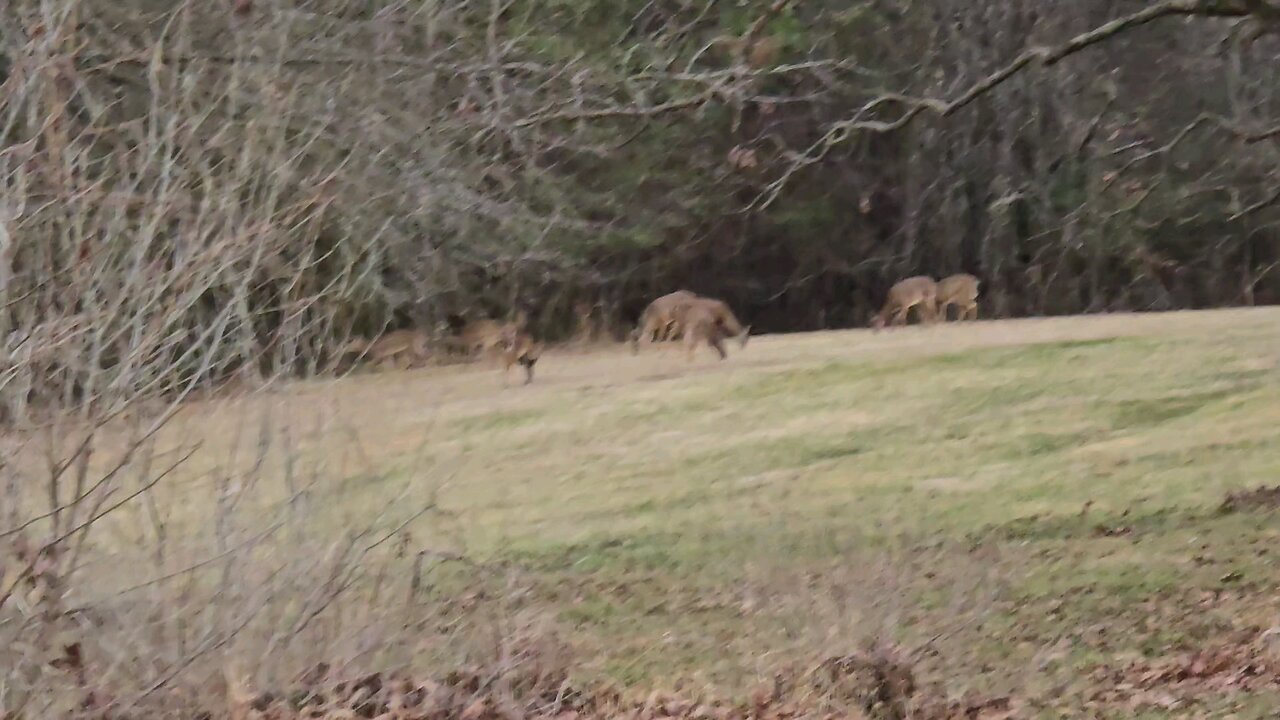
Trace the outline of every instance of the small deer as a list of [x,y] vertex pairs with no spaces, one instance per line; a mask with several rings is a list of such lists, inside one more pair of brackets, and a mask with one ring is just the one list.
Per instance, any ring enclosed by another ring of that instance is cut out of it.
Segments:
[[352,338],[343,349],[341,356],[354,354],[380,365],[386,365],[388,361],[396,368],[407,368],[430,357],[427,334],[419,330],[405,329],[386,333],[373,340],[361,338]]
[[978,315],[977,299],[979,294],[979,279],[972,275],[962,273],[948,276],[937,283],[937,314],[944,322],[948,317],[948,310],[951,305],[956,305],[961,309],[956,321],[969,320],[976,320]]
[[448,320],[455,334],[446,342],[449,346],[475,358],[489,357],[503,346],[509,333],[524,331],[527,326],[527,313],[519,309],[509,323],[488,318],[482,318],[468,322],[460,316],[450,316]]
[[888,325],[905,325],[908,313],[915,306],[923,322],[931,323],[936,321],[938,289],[936,281],[926,276],[914,276],[902,280],[893,285],[888,292],[886,301],[881,310],[872,318],[871,327],[877,331]]
[[502,334],[499,347],[503,365],[503,385],[507,385],[511,367],[518,364],[525,370],[525,385],[533,382],[534,372],[534,367],[540,358],[544,347],[543,343],[534,339],[529,333],[510,324]]

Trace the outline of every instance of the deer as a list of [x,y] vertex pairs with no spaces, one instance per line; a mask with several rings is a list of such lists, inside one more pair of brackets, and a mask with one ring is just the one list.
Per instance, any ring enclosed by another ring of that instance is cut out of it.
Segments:
[[[700,303],[690,306],[682,319],[683,340],[687,361],[692,363],[697,347],[704,342],[717,352],[720,360],[726,359],[727,353],[724,347],[724,340],[735,335],[724,322],[713,305]],[[747,334],[743,331],[740,335],[744,346]]]
[[956,304],[961,309],[956,321],[971,320],[976,320],[978,315],[977,300],[980,282],[978,278],[970,274],[960,273],[946,277],[937,283],[937,314],[943,321],[947,320],[949,307]]
[[750,326],[743,326],[726,303],[718,299],[702,297],[685,290],[679,290],[654,300],[646,309],[631,336],[632,353],[637,353],[639,340],[642,336],[651,341],[664,340],[687,333],[690,327],[689,316],[695,309],[705,310],[698,317],[709,315],[721,328],[716,335],[739,338],[739,347],[745,347],[749,337]]
[[500,349],[503,366],[503,382],[504,386],[508,385],[510,368],[517,364],[525,368],[525,385],[533,381],[535,365],[540,358],[544,346],[542,342],[536,340],[527,332],[510,324],[504,331],[500,340]]
[[[386,333],[372,340],[357,337],[350,340],[344,347],[339,356],[344,357],[353,354],[366,358],[379,365],[386,365],[388,361],[395,367],[402,369],[413,366],[417,362],[424,361],[430,357],[428,334],[420,330],[404,329]],[[402,368],[401,362],[407,359],[408,363]]]
[[918,312],[923,322],[931,323],[936,321],[938,288],[936,281],[927,276],[914,276],[899,281],[889,289],[885,303],[879,312],[873,316],[871,323],[872,328],[877,331],[888,325],[905,325],[908,313],[912,307],[918,308]]
[[511,336],[511,333],[523,332],[527,325],[527,314],[521,310],[516,312],[514,318],[508,322],[485,318],[470,321],[466,321],[457,316],[449,316],[449,324],[454,328],[455,336],[448,341],[450,345],[470,355],[483,357],[502,347]]
[[691,301],[698,298],[692,291],[678,290],[653,300],[643,311],[636,327],[629,336],[632,354],[638,353],[639,342],[642,337],[648,342],[664,340],[669,338],[674,329],[677,314]]

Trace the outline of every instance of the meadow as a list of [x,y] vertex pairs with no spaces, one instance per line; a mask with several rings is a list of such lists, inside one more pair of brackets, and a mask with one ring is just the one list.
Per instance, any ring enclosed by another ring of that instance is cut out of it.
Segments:
[[285,508],[306,515],[306,536],[377,538],[367,552],[413,560],[391,578],[365,577],[346,592],[374,598],[412,584],[413,611],[395,616],[423,640],[395,652],[395,663],[451,663],[480,651],[491,635],[523,629],[560,649],[578,681],[641,688],[697,685],[734,692],[879,640],[905,648],[921,677],[954,694],[1010,695],[1052,712],[1258,717],[1275,707],[1279,653],[1275,494],[1247,492],[1276,482],[1280,463],[1280,311],[1253,309],[1001,321],[756,337],[721,363],[705,348],[691,365],[675,350],[650,345],[634,357],[622,346],[554,350],[542,358],[534,384],[504,386],[499,372],[482,365],[381,372],[283,385],[263,394],[189,404],[158,433],[157,458],[190,446],[189,458],[143,502],[121,508],[98,535],[107,551],[85,570],[105,598],[148,582],[136,556],[156,527],[164,527],[170,571],[238,537],[210,522],[215,509],[235,505],[236,526],[264,558],[305,546],[305,537],[255,535]]

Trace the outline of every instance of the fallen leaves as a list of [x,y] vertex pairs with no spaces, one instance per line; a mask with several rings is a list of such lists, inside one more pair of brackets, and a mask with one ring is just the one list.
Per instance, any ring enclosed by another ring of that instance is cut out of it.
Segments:
[[614,689],[585,694],[569,689],[565,680],[527,684],[523,679],[481,669],[454,671],[442,680],[414,680],[406,676],[371,673],[351,682],[328,679],[329,666],[322,663],[298,678],[302,686],[285,692],[247,693],[240,682],[228,683],[229,716],[238,720],[279,720],[367,718],[382,720],[600,720],[619,718],[630,720],[795,720],[801,718],[857,720],[1009,720],[1020,717],[1018,704],[1007,697],[950,699],[918,687],[911,664],[897,647],[881,644],[863,651],[827,659],[807,673],[773,679],[736,701],[705,695],[656,691],[626,699]]
[[1095,702],[1121,704],[1131,708],[1152,707],[1167,709],[1194,704],[1208,697],[1241,692],[1254,692],[1264,690],[1280,690],[1280,661],[1270,649],[1267,632],[1245,631],[1205,647],[1152,659],[1134,661],[1123,667],[1099,670],[1091,680],[1097,688],[1092,697]]
[[1280,485],[1274,486],[1262,486],[1254,489],[1237,491],[1228,494],[1218,509],[1223,513],[1271,510],[1280,508]]

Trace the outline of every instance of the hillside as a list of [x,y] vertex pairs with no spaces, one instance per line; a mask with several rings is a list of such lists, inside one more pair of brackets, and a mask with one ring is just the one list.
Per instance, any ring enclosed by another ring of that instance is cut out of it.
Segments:
[[[848,653],[874,637],[920,650],[913,664],[920,682],[940,683],[950,695],[1012,696],[1024,708],[1150,710],[1168,716],[1262,717],[1280,684],[1271,640],[1280,571],[1276,566],[1274,496],[1243,494],[1224,512],[1227,497],[1273,482],[1280,462],[1276,366],[1280,313],[1269,309],[985,322],[883,332],[855,331],[757,337],[722,364],[707,350],[690,366],[677,353],[648,348],[635,358],[619,346],[549,353],[533,386],[503,388],[497,371],[477,366],[370,374],[288,385],[263,396],[190,405],[162,431],[156,455],[199,441],[195,454],[156,490],[168,566],[194,561],[222,543],[252,542],[257,549],[236,566],[249,574],[350,533],[386,540],[359,557],[365,568],[308,642],[261,666],[250,651],[275,615],[256,619],[235,654],[265,684],[308,658],[344,656],[358,648],[341,628],[412,618],[412,634],[351,656],[362,667],[388,662],[429,669],[489,656],[493,632],[554,646],[578,683],[614,680],[633,688],[668,687],[679,678],[728,691],[747,688],[776,672]],[[117,550],[84,569],[99,589],[78,600],[89,605],[156,572],[102,572],[147,566],[150,509],[136,505],[106,520],[100,539]],[[281,521],[290,529],[264,538],[256,533]],[[208,514],[233,498],[234,512]]]

